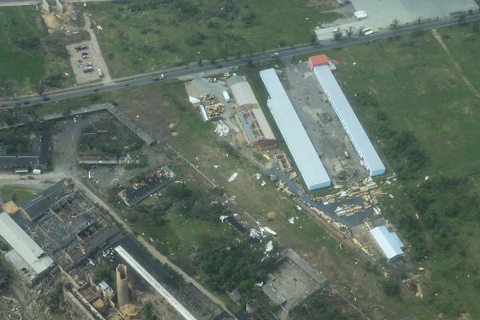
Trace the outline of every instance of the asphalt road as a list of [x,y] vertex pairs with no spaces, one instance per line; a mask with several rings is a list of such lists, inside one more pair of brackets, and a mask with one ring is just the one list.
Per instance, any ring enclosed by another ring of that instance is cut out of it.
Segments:
[[[85,85],[67,89],[49,92],[43,96],[26,96],[18,97],[14,100],[8,100],[0,101],[0,104],[4,104],[8,107],[21,107],[61,100],[129,87],[144,85],[152,82],[162,74],[164,74],[165,79],[160,81],[193,75],[194,74],[246,65],[250,58],[253,63],[261,63],[271,61],[278,59],[290,59],[296,56],[313,53],[322,50],[332,49],[344,47],[399,35],[409,34],[418,31],[423,31],[458,24],[458,18],[449,18],[441,20],[417,25],[413,25],[396,30],[386,30],[366,36],[360,36],[352,38],[346,38],[339,41],[322,41],[318,43],[301,47],[289,48],[278,52],[278,56],[274,56],[270,53],[255,54],[250,57],[244,57],[227,61],[223,61],[213,65],[202,66],[178,70],[164,70],[127,77],[115,79],[110,83]],[[470,22],[480,20],[480,14],[466,16],[465,22]]]

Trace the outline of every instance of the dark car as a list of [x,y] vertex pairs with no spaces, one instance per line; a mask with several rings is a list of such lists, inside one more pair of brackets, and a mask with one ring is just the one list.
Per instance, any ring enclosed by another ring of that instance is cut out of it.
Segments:
[[158,81],[161,79],[159,77],[155,77],[154,76],[153,81]]
[[48,97],[44,97],[43,100],[44,101],[49,101],[52,99]]
[[99,91],[99,89],[94,89],[93,92],[95,93]]
[[32,103],[30,101],[26,101],[25,100],[24,105],[28,105]]

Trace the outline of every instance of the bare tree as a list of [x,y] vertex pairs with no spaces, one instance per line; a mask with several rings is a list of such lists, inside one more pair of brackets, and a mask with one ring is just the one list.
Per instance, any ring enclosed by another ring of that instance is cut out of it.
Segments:
[[341,40],[341,39],[343,36],[343,32],[339,29],[337,29],[334,33],[334,39],[337,41]]
[[355,32],[355,30],[353,26],[348,26],[350,27],[346,30],[346,34],[348,38],[351,38]]
[[400,22],[398,19],[394,19],[391,24],[391,26],[390,24],[391,28],[395,30],[398,29]]
[[359,36],[363,36],[364,34],[364,27],[359,27],[361,28],[357,29],[357,35]]

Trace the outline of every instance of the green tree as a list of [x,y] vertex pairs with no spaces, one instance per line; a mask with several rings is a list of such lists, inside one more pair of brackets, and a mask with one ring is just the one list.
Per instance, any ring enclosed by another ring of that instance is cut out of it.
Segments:
[[141,319],[144,320],[158,320],[158,318],[155,313],[153,307],[152,303],[149,300],[144,306],[142,313]]
[[114,281],[115,278],[113,269],[107,264],[103,262],[98,266],[95,268],[93,276],[93,281],[98,284],[99,282],[103,281],[107,282],[110,286],[113,286],[115,282]]
[[334,38],[336,41],[340,41],[341,40],[343,36],[343,32],[339,29],[337,29],[334,33]]
[[399,287],[397,282],[393,280],[388,280],[383,283],[383,290],[385,294],[386,295],[390,297],[394,297],[399,295],[400,293],[400,287]]
[[350,27],[346,30],[346,34],[348,38],[351,38],[355,32],[355,30],[353,26],[348,26]]
[[47,296],[47,304],[51,311],[56,311],[58,308],[62,300],[63,290],[63,283],[60,281],[56,281],[54,286],[54,290],[50,293]]

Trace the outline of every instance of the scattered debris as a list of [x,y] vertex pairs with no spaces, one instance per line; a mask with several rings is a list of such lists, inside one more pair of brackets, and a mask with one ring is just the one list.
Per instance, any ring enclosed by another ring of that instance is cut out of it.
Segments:
[[273,250],[273,243],[271,239],[266,245],[265,250],[267,252],[269,252]]
[[238,172],[235,172],[229,177],[228,182],[232,182],[237,178],[238,174]]
[[230,130],[229,126],[225,123],[223,121],[219,121],[215,129],[215,133],[216,133],[221,137],[227,136]]
[[274,231],[267,227],[265,227],[264,230],[268,233],[274,236],[277,236],[277,233]]
[[295,223],[294,218],[295,217],[292,217],[288,220],[290,224],[294,224]]

